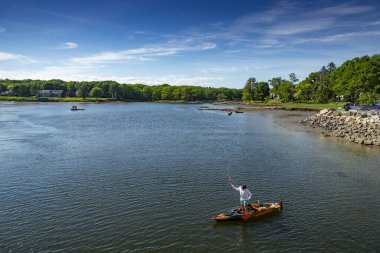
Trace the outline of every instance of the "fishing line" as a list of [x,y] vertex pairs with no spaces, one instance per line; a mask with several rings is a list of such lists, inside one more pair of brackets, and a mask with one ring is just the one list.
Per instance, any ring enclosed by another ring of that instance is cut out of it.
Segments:
[[228,178],[230,183],[236,185],[236,184],[232,178],[231,179],[229,168],[229,160],[228,158],[227,165],[227,172]]
[[[235,181],[232,178],[230,174],[230,167],[229,169],[230,164],[230,160],[231,154],[228,155],[230,156],[224,156],[227,157],[227,164],[226,169],[229,183],[232,184],[236,185]],[[222,150],[225,148],[218,142],[222,139],[218,139],[216,142],[218,145],[220,149],[221,150]]]

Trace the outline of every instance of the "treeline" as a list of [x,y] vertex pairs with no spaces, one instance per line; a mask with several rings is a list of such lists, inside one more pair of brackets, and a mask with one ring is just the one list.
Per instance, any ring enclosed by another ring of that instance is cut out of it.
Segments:
[[241,89],[219,88],[192,86],[171,86],[167,84],[151,86],[140,84],[123,84],[113,81],[99,81],[83,82],[65,81],[57,79],[51,80],[12,80],[6,79],[0,81],[0,94],[24,97],[32,96],[36,95],[37,90],[62,90],[62,97],[79,97],[110,98],[117,100],[142,101],[155,101],[159,100],[176,101],[180,100],[187,101],[202,101],[241,100],[242,93]]
[[265,82],[259,82],[253,77],[249,78],[243,89],[219,88],[192,86],[171,86],[167,84],[152,86],[140,84],[122,84],[112,81],[75,82],[71,81],[67,82],[58,79],[50,80],[0,80],[0,95],[10,95],[24,97],[35,96],[37,90],[62,90],[62,97],[80,97],[109,98],[117,100],[146,101],[155,101],[159,100],[170,101],[220,101],[224,100],[265,101],[272,99],[278,99],[284,102],[310,102],[321,103],[346,101],[370,104],[380,99],[380,54],[365,56],[346,61],[338,69],[333,62],[323,67],[318,71],[310,73],[308,77],[300,82],[294,73],[289,74],[289,80],[279,77],[275,77]]
[[379,99],[380,99],[380,55],[376,54],[371,57],[367,56],[360,57],[344,62],[338,69],[332,61],[327,66],[323,66],[319,71],[310,73],[306,79],[299,82],[295,74],[291,73],[288,80],[277,77],[273,78],[267,82],[257,82],[254,77],[250,78],[245,85],[242,92],[242,97],[243,101],[250,101],[254,100],[263,101],[273,98],[277,98],[284,102],[294,101],[297,102],[312,102],[321,103],[347,101],[354,102],[358,102],[362,104],[370,104]]

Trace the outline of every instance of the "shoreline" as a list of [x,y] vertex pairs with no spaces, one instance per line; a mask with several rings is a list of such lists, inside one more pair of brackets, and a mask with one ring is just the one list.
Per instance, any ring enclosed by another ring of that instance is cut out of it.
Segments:
[[[251,106],[238,107],[241,106],[235,104],[235,108],[198,108],[201,110],[217,110],[229,112],[254,112],[264,114],[271,114],[273,121],[273,123],[280,127],[286,128],[291,131],[308,133],[316,136],[320,138],[352,147],[356,147],[360,149],[369,149],[380,150],[380,145],[374,142],[368,143],[364,140],[359,142],[350,138],[339,136],[333,130],[317,125],[313,125],[305,124],[306,121],[316,117],[325,111],[330,111],[326,109],[322,110],[311,108],[294,108],[290,109],[281,107]],[[333,110],[330,112],[334,112],[339,115],[345,113],[338,110]],[[366,132],[365,126],[364,124],[360,131]]]

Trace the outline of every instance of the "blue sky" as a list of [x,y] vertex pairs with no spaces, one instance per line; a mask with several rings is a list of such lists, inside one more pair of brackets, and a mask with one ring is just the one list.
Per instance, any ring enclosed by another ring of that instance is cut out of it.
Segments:
[[142,83],[152,85],[166,83],[177,85],[187,84],[204,86],[241,88],[249,77],[254,76],[260,82],[279,76],[288,79],[288,74],[294,72],[301,81],[312,71],[316,71],[330,62],[340,65],[345,61],[355,57],[380,53],[380,1],[271,1],[239,0],[223,1],[219,0],[124,0],[78,0],[72,1],[32,0],[0,0],[0,79],[51,79],[56,78],[66,80],[115,80],[122,83]]

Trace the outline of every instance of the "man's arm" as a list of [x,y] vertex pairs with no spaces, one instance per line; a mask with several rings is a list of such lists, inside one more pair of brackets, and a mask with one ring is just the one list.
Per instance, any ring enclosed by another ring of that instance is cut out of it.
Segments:
[[239,191],[239,188],[235,186],[231,183],[231,186],[234,190]]
[[249,199],[253,198],[252,197],[252,194],[250,190],[248,190]]

